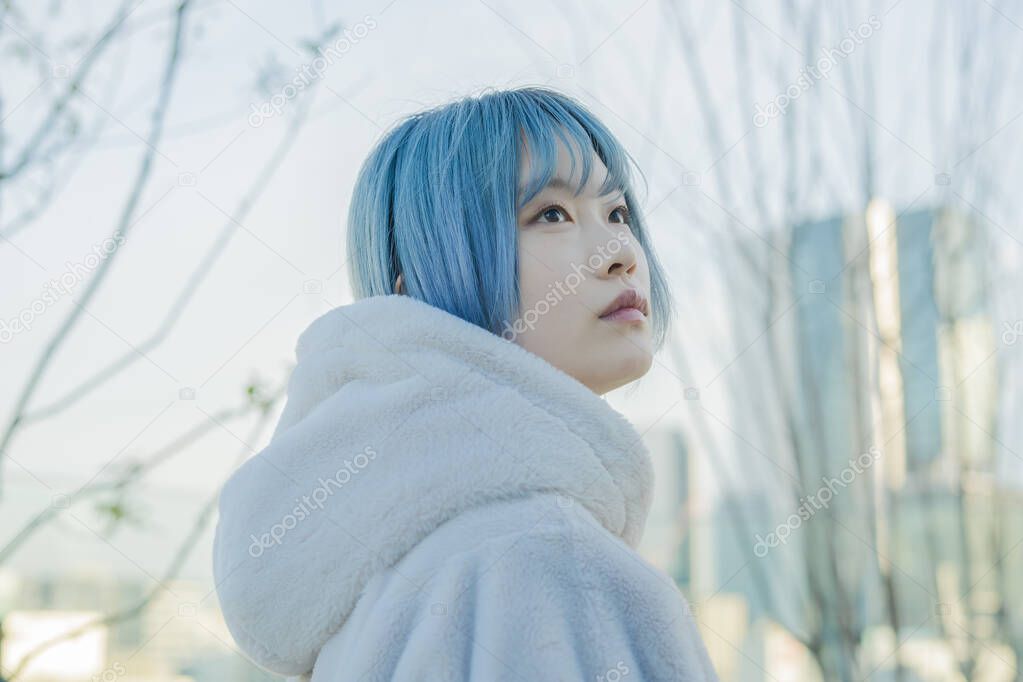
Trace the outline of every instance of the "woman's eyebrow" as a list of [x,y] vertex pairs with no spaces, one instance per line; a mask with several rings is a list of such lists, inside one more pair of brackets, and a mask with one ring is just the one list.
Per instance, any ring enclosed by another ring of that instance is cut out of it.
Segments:
[[[556,175],[546,184],[538,189],[537,194],[546,190],[562,189],[565,190],[573,191],[577,188],[565,179]],[[521,185],[519,189],[520,196],[525,193],[526,187]]]
[[[573,183],[560,176],[554,176],[547,184],[540,188],[538,193],[547,190],[563,190],[575,192],[578,187]],[[623,188],[612,188],[609,192],[600,196],[607,196],[619,194],[624,194]],[[520,188],[520,193],[524,193],[525,188]]]
[[560,189],[574,192],[577,188],[577,186],[565,179],[557,176],[551,179],[543,189]]

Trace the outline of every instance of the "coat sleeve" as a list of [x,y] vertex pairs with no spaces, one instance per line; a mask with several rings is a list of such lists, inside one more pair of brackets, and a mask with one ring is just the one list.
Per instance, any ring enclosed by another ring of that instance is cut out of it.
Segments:
[[570,529],[522,532],[482,544],[479,549],[449,558],[420,594],[415,622],[407,631],[406,644],[397,661],[393,680],[563,680],[601,682],[652,680],[694,681],[717,680],[686,601],[672,580],[607,531],[576,524]]

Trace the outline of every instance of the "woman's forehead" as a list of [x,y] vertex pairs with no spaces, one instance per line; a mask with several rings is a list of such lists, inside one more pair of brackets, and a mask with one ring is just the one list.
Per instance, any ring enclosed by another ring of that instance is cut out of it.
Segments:
[[[588,156],[590,167],[586,185],[582,188],[581,193],[595,196],[600,195],[600,189],[607,180],[608,170],[596,151],[592,147],[582,150],[573,140],[571,151],[560,138],[555,141],[556,154],[548,181],[538,191],[544,188],[565,189],[575,192],[581,185],[584,168],[584,154]],[[528,145],[524,145],[519,168],[519,191],[520,197],[547,169],[539,167],[541,162]],[[612,188],[608,193],[616,191]]]

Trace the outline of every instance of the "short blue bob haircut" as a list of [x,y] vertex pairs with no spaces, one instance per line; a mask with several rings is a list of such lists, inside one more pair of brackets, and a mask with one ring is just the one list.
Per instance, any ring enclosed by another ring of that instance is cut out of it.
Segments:
[[[523,87],[468,97],[408,116],[388,131],[373,149],[359,171],[348,215],[347,252],[351,261],[349,275],[355,298],[392,294],[398,274],[403,275],[403,292],[499,335],[505,322],[517,319],[520,309],[518,278],[518,211],[548,184],[556,169],[558,139],[562,140],[571,155],[573,174],[576,167],[576,151],[592,148],[609,172],[600,192],[622,190],[630,215],[630,229],[647,256],[651,282],[650,298],[654,345],[661,348],[671,322],[673,305],[663,269],[653,251],[632,187],[631,169],[637,165],[613,134],[577,100],[553,90],[539,87]],[[524,140],[533,158],[530,178],[518,178]],[[586,183],[592,166],[590,154],[582,154],[583,170],[577,193]]]

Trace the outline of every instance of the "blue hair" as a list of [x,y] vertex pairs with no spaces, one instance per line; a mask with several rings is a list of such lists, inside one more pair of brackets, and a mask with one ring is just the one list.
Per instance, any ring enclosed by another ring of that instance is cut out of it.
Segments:
[[[650,300],[655,346],[660,347],[666,338],[673,307],[664,272],[652,249],[632,188],[631,169],[637,165],[613,134],[577,100],[547,88],[525,87],[469,97],[410,115],[387,132],[365,160],[356,182],[348,217],[347,250],[351,263],[348,275],[356,298],[394,293],[395,278],[402,274],[403,292],[496,334],[519,315],[517,211],[541,191],[556,171],[558,139],[569,149],[574,176],[577,150],[592,149],[609,171],[599,193],[622,190],[630,216],[629,227],[646,254],[651,278]],[[532,156],[529,178],[518,178],[524,143]],[[591,154],[582,153],[583,168],[577,193],[585,186],[591,171]]]

